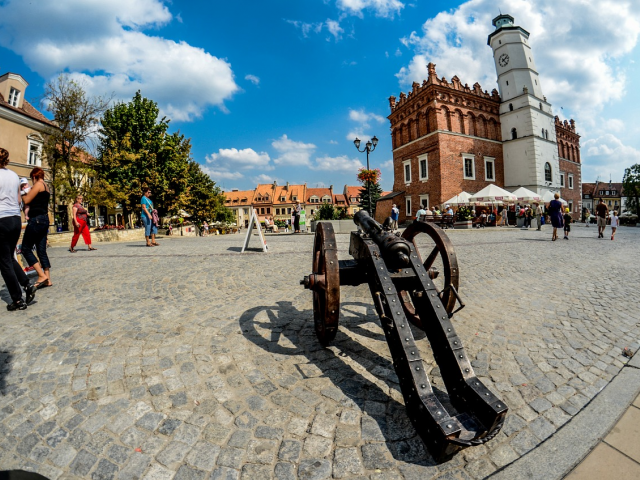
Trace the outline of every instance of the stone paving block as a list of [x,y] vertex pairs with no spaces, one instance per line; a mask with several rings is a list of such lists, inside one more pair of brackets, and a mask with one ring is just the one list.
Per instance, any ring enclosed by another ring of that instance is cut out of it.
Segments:
[[83,478],[87,477],[89,472],[98,459],[96,456],[85,450],[81,450],[76,456],[72,462],[69,467],[70,472],[75,475]]
[[219,467],[213,471],[210,477],[210,480],[239,480],[239,472],[236,470],[222,466],[224,467]]
[[350,448],[336,448],[333,460],[333,478],[343,478],[352,475],[358,475],[363,473],[363,466],[359,454],[358,449],[354,447]]
[[170,467],[177,463],[182,461],[190,449],[190,446],[179,442],[174,441],[168,444],[155,458],[162,464],[168,467]]
[[174,478],[175,472],[155,463],[144,476],[141,480],[171,480]]

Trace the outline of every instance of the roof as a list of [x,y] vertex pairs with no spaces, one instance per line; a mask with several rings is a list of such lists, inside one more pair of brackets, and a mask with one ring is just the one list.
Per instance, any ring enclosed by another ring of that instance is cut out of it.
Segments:
[[331,190],[328,188],[307,188],[306,195],[306,201],[309,202],[311,197],[315,195],[316,196],[320,199],[322,199],[322,197],[327,196],[331,198],[331,201],[333,201],[333,196]]
[[25,99],[23,99],[23,104],[22,108],[18,108],[11,105],[5,101],[4,97],[0,93],[0,106],[1,106],[24,115],[47,125],[56,126],[53,122],[48,119],[39,111],[34,107]]
[[358,198],[360,197],[360,191],[362,187],[356,186],[346,186],[345,189],[348,202],[351,197]]
[[381,196],[385,196],[393,192],[391,191],[383,191],[381,194]]
[[596,184],[594,183],[582,183],[582,189],[583,195],[593,195],[593,193],[595,189]]
[[334,203],[342,203],[347,204],[346,197],[342,194],[335,194],[333,199]]
[[[285,186],[277,186],[275,191],[274,204],[289,204],[296,203],[303,200],[305,185],[287,185]],[[286,197],[284,201],[280,200],[283,196]],[[296,200],[293,200],[295,196]]]
[[226,199],[225,204],[227,206],[250,206],[253,200],[254,190],[249,190],[245,191],[239,191],[223,192]]
[[272,203],[274,199],[274,184],[258,184],[255,190],[254,199],[254,203]]
[[[623,187],[623,183],[605,182],[599,182],[596,189],[595,185],[593,193],[594,198],[618,198],[622,196]],[[612,190],[616,192],[616,195],[611,194]],[[603,193],[609,190],[609,195]],[[600,191],[604,191],[601,196]]]
[[381,196],[378,200],[378,201],[391,199],[397,196],[404,194],[406,192],[390,192],[385,195]]

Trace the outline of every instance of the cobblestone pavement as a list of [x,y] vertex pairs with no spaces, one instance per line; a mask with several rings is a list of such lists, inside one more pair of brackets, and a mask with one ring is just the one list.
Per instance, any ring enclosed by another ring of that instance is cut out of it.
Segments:
[[[449,462],[436,466],[423,448],[406,415],[386,344],[366,286],[343,288],[341,328],[332,347],[321,349],[313,332],[311,295],[298,282],[310,270],[313,236],[269,236],[270,253],[238,254],[241,236],[165,239],[160,248],[147,249],[140,244],[101,244],[99,251],[70,254],[62,247],[51,248],[54,287],[38,291],[36,302],[25,311],[0,314],[0,467],[31,469],[50,478],[116,479],[290,479],[361,478],[378,479],[483,478],[529,451],[567,422],[616,375],[626,361],[620,352],[625,345],[637,350],[640,331],[637,287],[640,283],[639,228],[621,228],[615,241],[596,239],[596,229],[577,226],[570,241],[550,242],[550,231],[496,230],[453,232],[461,273],[461,289],[468,306],[453,318],[478,376],[507,402],[511,410],[502,432],[487,445],[466,449]],[[435,387],[445,391],[426,339],[418,342]],[[338,236],[341,258],[348,258],[348,235]]]

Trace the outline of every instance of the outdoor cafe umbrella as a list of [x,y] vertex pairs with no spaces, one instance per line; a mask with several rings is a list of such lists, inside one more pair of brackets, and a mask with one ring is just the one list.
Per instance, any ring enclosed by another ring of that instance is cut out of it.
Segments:
[[520,187],[513,192],[513,195],[516,195],[517,201],[521,202],[530,203],[538,203],[542,201],[542,196],[524,187]]
[[494,203],[509,203],[518,201],[517,196],[493,184],[489,184],[489,185],[470,197],[469,202],[473,203],[477,202]]
[[[547,204],[553,200],[554,200],[554,197],[555,193],[550,191],[547,191],[542,197],[543,203]],[[567,201],[561,198],[559,198],[560,202],[564,205],[567,205],[568,203]]]
[[444,203],[446,205],[458,206],[462,205],[466,205],[470,204],[469,199],[472,195],[464,191],[459,194],[453,197]]

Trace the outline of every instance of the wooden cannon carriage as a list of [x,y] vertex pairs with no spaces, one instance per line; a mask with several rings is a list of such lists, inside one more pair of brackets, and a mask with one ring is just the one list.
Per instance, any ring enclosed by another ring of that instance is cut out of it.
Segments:
[[[362,209],[353,218],[359,230],[351,233],[349,253],[354,260],[338,260],[338,251],[332,224],[317,223],[312,262],[312,273],[300,282],[313,292],[313,302],[315,329],[319,341],[326,346],[335,338],[338,327],[341,285],[356,286],[367,282],[386,337],[409,417],[432,456],[438,461],[444,461],[463,448],[486,443],[500,431],[508,410],[507,406],[481,383],[476,376],[452,323],[452,315],[465,306],[458,294],[459,269],[453,246],[441,228],[429,222],[415,222],[405,230],[401,237],[386,230]],[[425,332],[455,412],[449,412],[435,395],[416,344],[409,322]],[[416,236],[426,234],[430,243],[429,253],[423,261],[417,247]]]

